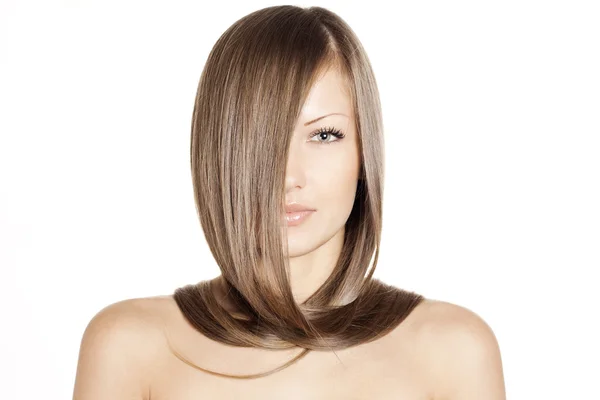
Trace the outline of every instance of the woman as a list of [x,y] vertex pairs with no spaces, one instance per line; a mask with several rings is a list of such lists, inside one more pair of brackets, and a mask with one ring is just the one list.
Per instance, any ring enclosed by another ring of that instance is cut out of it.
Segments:
[[321,7],[274,6],[254,12],[234,23],[218,40],[210,54],[200,80],[192,119],[191,162],[196,205],[208,244],[223,274],[217,278],[176,289],[173,295],[124,300],[106,307],[93,318],[83,336],[75,386],[75,399],[476,399],[505,399],[499,348],[491,328],[479,317],[468,309],[384,284],[372,276],[378,257],[381,232],[384,158],[382,117],[377,86],[367,55],[352,29],[337,15]]

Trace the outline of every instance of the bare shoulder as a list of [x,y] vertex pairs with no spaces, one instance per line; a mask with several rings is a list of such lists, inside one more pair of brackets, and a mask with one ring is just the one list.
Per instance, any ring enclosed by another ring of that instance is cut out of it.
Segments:
[[425,362],[425,371],[434,386],[435,399],[456,399],[505,400],[504,382],[499,344],[491,327],[482,317],[466,307],[439,300],[425,299],[411,314],[411,330],[414,334],[414,339],[420,355]]
[[[105,336],[112,341],[121,340],[123,341],[133,339],[135,343],[143,344],[147,340],[151,340],[156,337],[163,323],[163,311],[169,304],[169,296],[154,296],[156,297],[136,298],[132,298],[123,300],[107,305],[96,313],[88,324],[84,333],[84,339],[90,339],[100,336]],[[144,335],[140,335],[143,331]]]
[[448,333],[455,334],[478,333],[478,336],[489,334],[493,335],[492,329],[483,318],[468,308],[452,303],[439,300],[430,299],[426,299],[412,312],[412,325],[418,330],[420,334],[431,334]]
[[81,339],[74,391],[74,399],[88,400],[106,398],[147,399],[148,383],[152,362],[155,358],[154,349],[159,349],[158,342],[163,340],[162,331],[162,319],[160,309],[168,299],[161,296],[155,297],[127,299],[107,305],[96,313],[87,324]]

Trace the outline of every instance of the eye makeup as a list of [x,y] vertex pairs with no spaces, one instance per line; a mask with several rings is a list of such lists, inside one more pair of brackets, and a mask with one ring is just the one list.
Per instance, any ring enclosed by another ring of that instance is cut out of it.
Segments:
[[[321,138],[324,136],[335,137],[335,140],[329,140],[325,141],[317,140],[316,141],[322,144],[328,144],[339,141],[345,137],[344,133],[337,129],[332,127],[323,127],[310,134],[310,138],[318,136]],[[315,140],[310,140],[313,141]]]

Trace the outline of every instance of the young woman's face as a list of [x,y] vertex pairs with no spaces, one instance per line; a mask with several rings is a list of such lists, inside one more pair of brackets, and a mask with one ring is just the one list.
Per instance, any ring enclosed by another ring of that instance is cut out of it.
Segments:
[[[317,81],[311,90],[300,115],[290,146],[286,172],[286,205],[297,203],[314,210],[298,222],[293,214],[286,214],[282,224],[287,228],[289,257],[295,257],[313,251],[337,235],[343,235],[344,226],[351,212],[356,192],[360,168],[359,146],[355,120],[350,99],[344,90],[342,77],[334,68],[325,73],[321,79]],[[344,135],[342,139],[335,134]],[[310,123],[318,118],[322,118],[317,121]]]

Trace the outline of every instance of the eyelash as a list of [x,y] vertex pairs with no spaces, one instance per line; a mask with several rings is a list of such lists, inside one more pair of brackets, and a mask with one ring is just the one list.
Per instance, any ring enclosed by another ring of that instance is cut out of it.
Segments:
[[316,136],[320,134],[325,133],[329,134],[337,138],[337,140],[329,141],[316,141],[320,144],[328,144],[339,141],[345,137],[345,134],[343,133],[339,130],[332,127],[323,127],[318,130],[310,135],[311,139]]

